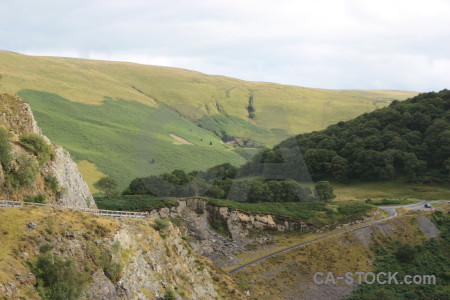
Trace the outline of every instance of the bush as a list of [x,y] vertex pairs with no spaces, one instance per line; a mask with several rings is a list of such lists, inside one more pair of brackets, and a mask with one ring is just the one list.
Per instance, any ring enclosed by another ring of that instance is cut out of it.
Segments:
[[395,253],[395,255],[398,261],[403,262],[407,262],[412,260],[415,258],[416,254],[417,251],[415,247],[409,244],[404,244],[400,246]]
[[34,263],[31,263],[31,269],[36,278],[36,287],[39,293],[44,299],[65,300],[77,299],[81,294],[83,287],[87,281],[87,276],[83,273],[77,271],[74,261],[71,259],[65,259],[58,256],[54,256],[51,254],[46,253],[38,255]]
[[55,195],[59,192],[60,188],[58,181],[56,177],[52,175],[49,175],[45,177],[45,182],[47,186]]
[[162,230],[168,227],[170,223],[168,220],[165,220],[157,218],[156,220],[155,218],[155,224],[153,226],[154,229],[158,231]]
[[40,165],[43,165],[49,161],[55,154],[51,147],[46,142],[41,136],[36,134],[31,133],[27,133],[19,137],[22,146],[29,152],[35,155],[39,161]]
[[30,196],[25,198],[24,200],[25,202],[36,203],[46,203],[46,195],[43,193],[41,193],[34,196]]
[[36,162],[25,154],[21,153],[17,160],[18,164],[18,168],[12,172],[12,177],[11,182],[14,188],[17,188],[21,186],[27,186],[32,184],[35,180],[37,171],[38,171],[38,166]]
[[3,167],[3,168],[7,170],[9,169],[9,165],[12,159],[11,154],[11,147],[8,139],[9,135],[7,131],[3,128],[0,128],[0,163]]

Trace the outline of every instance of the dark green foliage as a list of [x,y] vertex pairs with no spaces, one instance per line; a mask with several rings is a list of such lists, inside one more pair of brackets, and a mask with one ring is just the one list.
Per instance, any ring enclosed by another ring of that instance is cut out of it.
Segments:
[[159,198],[147,195],[120,195],[122,196],[104,197],[94,197],[95,201],[99,209],[113,210],[124,211],[148,211],[159,208],[164,207],[173,206],[177,204],[176,200],[164,198]]
[[43,193],[41,193],[34,196],[27,197],[23,200],[26,202],[37,203],[46,203],[46,195]]
[[248,112],[248,117],[253,119],[255,116],[254,100],[253,96],[250,96],[248,102],[247,110]]
[[36,156],[40,165],[44,165],[46,163],[54,156],[54,152],[50,146],[45,141],[40,135],[32,133],[26,133],[19,137],[22,146],[29,152]]
[[12,159],[11,152],[11,147],[9,141],[9,135],[5,128],[0,128],[0,164],[2,165],[3,169],[7,170],[9,169],[9,165]]
[[383,108],[370,113],[366,113],[352,120],[332,125],[325,130],[303,134],[287,139],[272,149],[263,151],[250,162],[243,166],[241,172],[249,176],[262,174],[264,167],[262,163],[276,163],[285,162],[284,174],[292,177],[284,177],[300,180],[301,174],[289,174],[290,170],[303,168],[300,152],[304,155],[304,160],[311,175],[314,180],[331,179],[345,180],[350,179],[389,179],[402,176],[411,177],[428,173],[450,174],[450,91],[444,90],[438,93],[424,93],[403,102],[394,101],[389,107]]
[[315,188],[318,196],[321,201],[330,201],[335,198],[336,198],[336,195],[334,194],[332,185],[327,181],[320,181],[315,184]]
[[194,171],[187,174],[181,170],[175,170],[171,173],[165,173],[158,176],[152,176],[134,179],[123,193],[127,195],[157,195],[163,197],[184,197],[204,195],[208,197],[226,199],[236,201],[257,203],[258,202],[290,202],[314,200],[313,196],[309,188],[302,187],[300,184],[292,180],[254,180],[234,178],[237,177],[238,169],[230,164],[226,163],[211,168],[204,172],[200,171]]
[[59,300],[65,300],[78,299],[84,286],[87,281],[87,276],[83,273],[78,271],[75,264],[72,259],[66,259],[47,253],[39,254],[35,261],[30,265],[31,269],[37,280],[36,287],[40,294],[44,299]]
[[374,249],[376,256],[374,263],[376,269],[372,272],[399,272],[398,279],[402,280],[405,275],[436,275],[436,284],[427,285],[423,284],[415,285],[387,284],[383,285],[377,284],[368,285],[363,283],[351,294],[344,299],[348,300],[383,299],[417,299],[422,300],[433,299],[444,300],[449,299],[450,289],[450,276],[449,272],[450,268],[450,216],[446,215],[438,211],[433,213],[433,220],[437,225],[440,231],[440,237],[437,239],[428,239],[423,244],[417,245],[406,244],[393,241],[389,244],[387,248],[380,248]]
[[111,197],[116,189],[118,188],[118,183],[112,178],[108,176],[104,176],[106,177],[103,177],[93,185],[100,190],[104,192],[107,197]]
[[416,248],[410,244],[405,243],[398,247],[397,251],[395,252],[395,256],[399,262],[406,262],[410,261],[414,259],[416,255]]

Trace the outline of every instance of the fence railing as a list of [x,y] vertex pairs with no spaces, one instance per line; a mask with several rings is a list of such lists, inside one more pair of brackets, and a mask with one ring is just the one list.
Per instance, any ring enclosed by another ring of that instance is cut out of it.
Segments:
[[105,210],[86,208],[72,207],[54,204],[39,203],[27,202],[23,202],[8,200],[0,200],[0,206],[7,207],[21,207],[29,205],[34,206],[50,207],[57,209],[67,209],[79,211],[87,213],[90,213],[103,216],[117,217],[138,218],[145,218],[149,217],[149,213],[145,212],[120,211]]

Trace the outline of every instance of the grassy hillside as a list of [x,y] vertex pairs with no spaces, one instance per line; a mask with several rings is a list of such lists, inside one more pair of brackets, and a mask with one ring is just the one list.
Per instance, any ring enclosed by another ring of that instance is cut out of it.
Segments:
[[[101,172],[116,176],[121,181],[143,173],[137,169],[151,169],[146,175],[173,169],[174,164],[179,168],[190,169],[201,165],[203,170],[218,162],[242,163],[243,159],[224,146],[219,146],[218,137],[248,137],[260,144],[273,145],[290,135],[322,129],[335,122],[350,119],[360,114],[388,104],[395,99],[401,100],[414,96],[415,92],[391,91],[338,90],[315,89],[260,82],[249,82],[222,76],[215,76],[182,69],[128,63],[53,57],[34,57],[0,50],[0,90],[19,94],[31,103],[33,111],[37,112],[37,119],[44,132],[53,140],[68,148],[77,160],[87,160],[97,165]],[[177,128],[180,137],[189,140],[203,137],[206,142],[213,141],[213,147],[196,147],[196,151],[186,145],[174,145],[167,135],[172,128]],[[153,141],[151,155],[133,151],[136,143],[127,144],[136,137],[122,135],[139,129],[144,128],[140,134],[146,136],[139,148],[150,146],[145,139],[159,137]],[[160,164],[150,167],[137,158],[156,156]],[[249,97],[253,98],[254,118],[249,118]],[[146,126],[136,124],[133,119],[143,120],[148,114]],[[204,130],[199,130],[197,125],[213,132],[217,138]],[[82,136],[75,137],[75,132],[82,130]],[[95,178],[91,173],[85,173],[89,178]],[[191,162],[181,161],[189,156]]]
[[[219,164],[225,160],[237,165],[246,161],[232,147],[221,143],[220,139],[209,131],[199,128],[172,110],[164,106],[157,109],[137,102],[118,100],[107,100],[101,105],[72,102],[54,94],[28,90],[19,92],[20,96],[28,100],[32,106],[36,117],[45,134],[51,137],[53,142],[65,146],[77,160],[86,160],[97,164],[101,172],[113,176],[124,186],[134,177],[160,173],[178,168],[183,168],[187,170],[202,169],[206,166]],[[170,137],[170,133],[182,137],[194,145],[183,144]],[[96,181],[95,176],[85,176],[88,180]],[[90,168],[82,168],[81,171],[85,170]]]

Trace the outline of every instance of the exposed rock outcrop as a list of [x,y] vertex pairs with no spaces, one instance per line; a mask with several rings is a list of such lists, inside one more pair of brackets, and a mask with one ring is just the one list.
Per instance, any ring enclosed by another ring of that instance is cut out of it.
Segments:
[[[11,134],[11,153],[14,161],[10,164],[15,168],[20,168],[19,157],[25,157],[33,164],[37,164],[35,156],[23,149],[18,141],[20,136],[27,133],[35,134],[41,136],[51,147],[55,154],[51,160],[44,165],[39,167],[35,175],[35,182],[25,187],[20,187],[20,191],[9,191],[9,195],[2,195],[7,198],[10,197],[16,200],[20,200],[38,194],[45,194],[49,202],[56,204],[78,208],[95,208],[96,206],[93,198],[86,183],[79,172],[75,163],[71,158],[69,152],[59,146],[52,144],[48,138],[44,136],[39,128],[28,103],[19,97],[7,94],[0,94],[0,126],[6,129]],[[45,183],[52,175],[56,178],[61,189],[56,195],[49,190]],[[4,183],[4,171],[0,166],[0,188]],[[0,197],[2,193],[0,189]]]
[[153,218],[179,217],[184,220],[187,226],[189,235],[192,237],[190,244],[195,251],[209,258],[222,267],[233,265],[239,262],[238,258],[234,254],[236,251],[245,250],[246,246],[252,243],[264,244],[269,243],[274,239],[270,232],[295,231],[305,233],[318,233],[335,228],[345,227],[374,219],[379,212],[376,212],[368,216],[361,216],[343,223],[338,222],[320,227],[320,228],[303,220],[284,217],[261,213],[254,213],[236,210],[225,206],[219,206],[201,198],[183,198],[178,200],[178,205],[170,208],[163,208],[151,211],[150,214]]
[[54,175],[63,189],[63,192],[60,197],[59,202],[63,205],[76,208],[95,208],[96,206],[95,202],[91,194],[88,186],[79,172],[76,163],[72,160],[68,151],[63,148],[58,146],[54,146],[55,156],[51,163],[51,170]]
[[[0,299],[39,299],[38,292],[33,286],[37,280],[30,272],[30,265],[36,261],[36,256],[42,254],[42,245],[49,245],[47,253],[64,259],[69,258],[73,260],[79,273],[87,277],[87,283],[82,288],[81,299],[163,299],[168,289],[172,290],[177,299],[246,299],[244,293],[231,276],[217,267],[209,260],[195,253],[184,238],[184,233],[176,226],[169,224],[166,228],[157,230],[153,228],[154,220],[120,219],[100,217],[90,214],[73,211],[48,208],[25,207],[20,209],[0,207],[0,227],[4,228],[5,222],[14,218],[14,231],[3,237],[6,242],[5,254],[10,252],[0,262],[2,273],[0,277]],[[36,229],[29,232],[29,223],[34,223]]]

